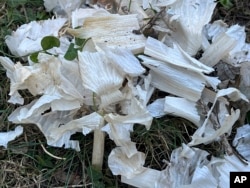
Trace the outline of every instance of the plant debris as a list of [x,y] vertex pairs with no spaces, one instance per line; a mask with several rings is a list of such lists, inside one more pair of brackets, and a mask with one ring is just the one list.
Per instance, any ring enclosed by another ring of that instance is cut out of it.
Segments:
[[[243,26],[235,25],[229,26],[221,20],[210,22],[216,3],[212,0],[180,0],[164,1],[146,0],[136,1],[124,0],[119,2],[113,1],[99,1],[89,2],[92,8],[83,6],[80,0],[73,3],[69,0],[51,2],[44,1],[46,9],[55,13],[56,18],[40,22],[34,21],[18,28],[17,31],[6,37],[6,43],[13,54],[23,58],[27,65],[12,61],[9,57],[0,56],[0,62],[4,67],[11,82],[9,102],[22,105],[9,115],[8,120],[16,124],[32,123],[39,127],[50,146],[70,148],[80,151],[79,142],[70,136],[80,131],[84,136],[94,131],[92,163],[97,169],[102,169],[105,131],[116,146],[109,154],[108,165],[114,175],[121,175],[122,182],[138,187],[212,187],[229,187],[228,177],[230,171],[250,171],[248,146],[249,136],[243,133],[250,127],[242,122],[249,108],[249,80],[250,44],[246,42],[246,35]],[[182,117],[193,123],[197,127],[189,143],[183,143],[181,147],[173,150],[169,161],[165,160],[166,168],[161,171],[144,166],[147,156],[137,149],[136,143],[131,140],[130,134],[139,123],[149,130],[154,126],[153,119],[167,115]],[[202,144],[206,145],[215,142],[220,142],[223,148],[223,157],[213,156],[208,160],[209,152],[193,147]],[[38,98],[25,105],[24,100],[19,92],[25,89]],[[0,133],[8,136],[0,144],[6,147],[7,143],[22,132],[18,131],[13,137],[12,132]],[[228,139],[232,132],[233,126],[240,121],[232,146]],[[152,29],[158,35],[153,38],[141,35],[147,29]],[[162,91],[163,96],[159,98],[152,97],[156,90]],[[50,35],[51,41],[43,40]],[[244,109],[236,104],[243,104]]]

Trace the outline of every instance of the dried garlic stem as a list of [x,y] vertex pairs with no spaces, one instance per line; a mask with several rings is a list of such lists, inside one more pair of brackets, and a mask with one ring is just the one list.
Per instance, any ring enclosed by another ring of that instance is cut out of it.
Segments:
[[98,169],[101,170],[102,168],[103,163],[104,149],[105,133],[99,129],[101,129],[101,126],[100,128],[94,131],[94,141],[93,146],[92,161],[92,165]]

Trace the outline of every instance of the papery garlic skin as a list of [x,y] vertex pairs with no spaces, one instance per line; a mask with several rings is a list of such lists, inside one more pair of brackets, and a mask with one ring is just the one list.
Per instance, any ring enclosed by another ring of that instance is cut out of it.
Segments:
[[5,41],[12,54],[19,57],[23,57],[35,52],[41,51],[42,49],[41,45],[40,44],[43,37],[48,36],[53,36],[57,37],[59,35],[59,31],[65,23],[68,20],[64,18],[60,18],[56,19],[40,21],[33,21],[28,24],[25,24],[20,27],[14,32],[13,31],[12,35],[6,36],[6,40]]
[[8,141],[9,142],[13,140],[17,137],[21,135],[23,132],[23,127],[19,125],[19,126],[16,127],[14,131],[2,132],[0,132],[0,146],[2,146],[6,148],[7,148]]
[[172,5],[170,9],[167,13],[170,15],[170,19],[166,21],[168,21],[171,29],[172,29],[171,38],[176,42],[177,42],[182,49],[192,56],[196,54],[201,47],[202,43],[202,29],[211,19],[212,14],[216,4],[213,0],[179,0]]

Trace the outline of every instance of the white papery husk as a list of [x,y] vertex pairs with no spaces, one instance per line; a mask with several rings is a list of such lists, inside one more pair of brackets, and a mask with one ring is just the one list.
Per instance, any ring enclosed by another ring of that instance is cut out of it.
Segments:
[[[10,115],[8,119],[13,123],[32,124],[36,124],[42,132],[46,138],[48,145],[59,147],[71,148],[80,151],[79,143],[78,141],[70,140],[71,135],[75,134],[77,132],[81,132],[86,135],[93,130],[98,128],[102,125],[104,120],[99,114],[95,113],[90,114],[82,117],[82,118],[73,120],[77,110],[71,111],[55,111],[47,112],[44,110],[49,110],[50,106],[50,101],[48,97],[47,99],[45,94],[38,100],[34,100],[29,104],[18,108]],[[68,104],[62,103],[66,106]],[[44,98],[44,101],[40,100]]]
[[0,132],[0,146],[5,146],[3,147],[7,148],[8,141],[9,142],[13,140],[17,137],[21,135],[23,132],[23,127],[19,125],[19,126],[16,127],[15,130],[6,132]]
[[233,145],[236,149],[246,160],[250,161],[250,149],[249,151],[250,145],[250,125],[248,124],[246,124],[241,127],[237,128],[237,132],[233,141]]
[[98,52],[91,53],[89,52],[78,52],[80,73],[82,80],[82,85],[86,88],[96,93],[101,100],[101,108],[108,106],[110,104],[115,103],[123,99],[124,99],[124,97],[121,91],[119,90],[122,85],[124,78],[115,68],[108,60],[104,55]]
[[250,60],[249,62],[245,62],[241,64],[240,71],[240,76],[241,80],[240,82],[239,89],[249,100],[250,98]]
[[191,55],[195,55],[201,47],[202,41],[202,29],[211,19],[212,14],[216,4],[213,0],[177,0],[171,7],[167,12],[170,16],[167,21],[169,22],[170,28],[172,31],[171,35],[174,41],[176,41],[182,49],[186,52]]
[[146,188],[152,188],[156,187],[157,183],[156,180],[158,180],[160,176],[161,172],[161,171],[156,170],[149,168],[147,168],[143,167],[143,171],[139,174],[137,174],[132,178],[127,178],[127,177],[122,175],[121,178],[121,180],[122,182],[135,187]]
[[147,109],[152,116],[152,117],[157,118],[159,118],[167,114],[164,110],[165,102],[165,98],[159,98],[157,99],[153,102],[147,106]]
[[142,64],[149,68],[150,68],[150,73],[152,77],[152,85],[157,88],[161,90],[187,99],[193,101],[198,101],[204,88],[206,84],[211,86],[216,89],[216,86],[221,82],[216,78],[205,76],[202,73],[189,70],[188,72],[186,68],[177,66],[154,59],[146,56],[140,55],[139,58],[143,60]]
[[[210,62],[212,63],[208,63],[212,65],[218,62],[218,60],[222,59],[226,62],[234,66],[238,66],[242,63],[248,61],[250,61],[250,44],[246,43],[246,38],[245,27],[237,25],[233,25],[229,28],[223,21],[219,20],[211,24],[209,24],[205,27],[204,32],[207,38],[207,40],[212,40],[212,44],[207,46],[204,50],[206,57],[204,60],[206,64],[206,62]],[[221,41],[221,43],[218,42]]]
[[127,156],[126,152],[124,151],[123,147],[116,147],[116,148],[112,150],[108,158],[108,163],[109,167],[114,175],[121,175],[126,177],[127,178],[132,178],[138,174],[142,173],[145,169],[143,167],[145,160],[145,154],[141,152],[136,152],[132,155],[131,156]]
[[224,156],[223,164],[222,162],[221,165],[217,165],[216,168],[219,173],[219,187],[223,188],[224,187],[230,187],[229,182],[230,172],[249,172],[250,170],[250,165],[248,161],[246,164],[242,163],[236,155],[232,155],[230,156]]
[[136,148],[135,143],[131,141],[130,134],[133,130],[134,123],[135,124],[143,124],[148,130],[150,127],[153,119],[142,103],[144,102],[142,99],[141,103],[138,99],[137,100],[133,94],[132,90],[137,89],[132,86],[133,85],[127,84],[131,86],[125,88],[123,92],[126,93],[127,99],[116,104],[121,106],[121,110],[122,115],[114,113],[107,113],[104,117],[108,124],[102,128],[102,130],[108,133],[110,138],[110,139],[114,140],[116,146],[120,146],[124,154],[126,154],[129,158],[137,152]]
[[[63,63],[57,58],[53,56],[41,53],[40,53],[38,57],[39,63],[34,64],[31,66],[24,66],[19,63],[15,64],[9,59],[5,57],[0,57],[0,61],[7,71],[7,75],[11,81],[10,93],[9,94],[11,97],[8,102],[23,104],[23,99],[18,92],[17,90],[28,89],[30,93],[34,96],[40,95],[44,94],[52,97],[54,101],[49,102],[55,102],[50,105],[52,106],[55,105],[53,110],[57,110],[56,103],[60,101],[57,105],[60,105],[59,109],[66,109],[64,110],[74,109],[80,107],[81,101],[82,103],[83,93],[79,93],[78,89],[80,89],[78,85],[76,88],[74,84],[64,76],[63,72],[69,72],[69,67],[64,63]],[[73,72],[77,68],[72,61],[72,67],[70,67]],[[62,105],[63,101],[69,105]],[[67,75],[68,79],[71,76]],[[73,81],[76,82],[77,78]],[[71,75],[72,76],[76,76],[78,75]],[[84,90],[82,88],[80,91]],[[71,102],[71,106],[69,106]]]
[[184,98],[174,97],[170,97],[166,96],[165,99],[164,112],[167,114],[184,118],[195,124],[198,128],[200,125],[200,117],[198,113],[198,111],[196,107],[196,103],[192,101],[188,100]]
[[[159,188],[166,187],[170,188],[183,187],[192,187],[196,186],[200,184],[203,187],[213,188],[218,184],[217,181],[213,175],[213,170],[209,163],[207,159],[208,153],[202,150],[194,148],[190,148],[183,143],[182,147],[177,148],[172,152],[170,162],[166,169],[162,171],[155,170],[148,168],[143,167],[144,169],[143,171],[133,177],[129,178],[125,176],[122,176],[122,182],[138,187],[153,188]],[[205,181],[208,184],[204,184]]]
[[145,70],[141,65],[138,59],[134,56],[132,52],[126,49],[120,48],[113,48],[115,49],[104,47],[98,47],[97,50],[100,50],[98,51],[103,52],[108,59],[113,65],[123,76],[127,76],[134,77],[142,75],[145,71]]
[[[174,150],[171,155],[170,163],[165,170],[162,171],[156,187],[160,188],[161,187],[188,187],[194,187],[199,181],[197,183],[197,176],[199,176],[200,181],[204,183],[208,181],[209,188],[216,187],[217,185],[216,179],[213,176],[211,170],[209,166],[209,161],[207,160],[208,152],[200,149],[195,148],[191,148],[184,144],[182,146]],[[203,171],[203,174],[198,173]],[[208,184],[204,184],[204,186],[206,185]]]
[[79,8],[82,2],[81,0],[73,0],[75,1],[69,0],[44,0],[44,5],[47,11],[49,12],[53,10],[53,11],[56,15],[56,16],[60,15],[61,16],[67,17],[68,16],[70,17],[73,10]]
[[93,42],[97,46],[104,43],[107,47],[115,48],[119,47],[131,50],[134,53],[139,53],[143,52],[144,47],[146,39],[143,35],[137,35],[131,32],[139,28],[139,24],[136,14],[120,15],[111,14],[106,16],[102,15],[98,15],[85,18],[85,20],[81,28],[77,29],[68,29],[68,32],[74,36],[80,38],[92,38]]
[[21,86],[22,84],[30,75],[31,74],[29,68],[27,67],[21,66],[23,65],[19,62],[18,61],[15,65],[14,62],[12,60],[6,57],[2,57],[1,55],[0,60],[0,62],[2,65],[6,70],[7,77],[10,79],[10,91],[9,95],[11,96],[8,102],[15,104],[23,104],[24,100],[20,94],[19,95],[18,89],[21,89],[26,87]]
[[131,101],[128,108],[128,114],[124,115],[121,115],[113,113],[106,114],[104,117],[107,122],[114,124],[122,124],[120,123],[129,124],[134,124],[136,123],[144,125],[148,131],[150,127],[153,119],[149,112],[146,109],[137,99],[133,97],[131,100]]
[[103,131],[104,131],[109,134],[109,138],[115,142],[116,146],[122,146],[122,148],[124,152],[129,157],[130,157],[137,152],[136,148],[135,143],[131,141],[130,134],[133,130],[133,124],[126,124],[124,123],[116,124],[109,123],[103,127],[102,130]]
[[[235,110],[232,108],[228,110],[227,106],[229,102],[223,97],[226,96],[229,98],[229,101],[234,101],[243,100],[247,102],[248,102],[248,100],[240,91],[235,88],[226,88],[228,89],[223,89],[218,91],[215,98],[212,106],[207,114],[207,117],[203,123],[201,127],[199,127],[193,135],[192,140],[189,144],[191,146],[201,144],[203,143],[206,144],[216,140],[222,135],[226,133],[229,135],[231,134],[231,129],[234,124],[238,119],[240,115],[240,110],[238,109]],[[218,112],[217,116],[219,125],[220,125],[217,130],[213,127],[216,126],[212,121],[210,121],[211,116],[212,112],[214,109],[217,102],[219,103],[219,106],[217,110]]]
[[28,89],[34,96],[39,95],[43,95],[39,98],[34,100],[29,104],[18,108],[9,116],[9,121],[16,123],[30,123],[35,124],[38,126],[45,136],[49,145],[60,147],[64,145],[67,148],[71,148],[79,150],[79,143],[76,141],[71,141],[70,136],[76,132],[80,132],[86,134],[98,127],[104,119],[96,114],[89,115],[78,120],[73,120],[78,110],[84,102],[89,105],[93,105],[92,92],[84,88],[81,83],[81,79],[77,63],[72,61],[70,62],[62,58],[40,53],[38,56],[39,63],[34,64],[31,66],[24,66],[19,63],[15,64],[7,58],[1,58],[1,62],[7,70],[7,75],[11,80],[11,89],[10,93],[12,102],[17,100],[14,94],[19,95],[18,90],[24,89]]
[[200,125],[200,117],[198,113],[198,111],[196,107],[196,102],[191,101],[184,98],[176,97],[172,97],[166,96],[168,97],[156,99],[154,102],[147,106],[147,108],[151,115],[156,118],[159,118],[165,115],[168,115],[181,117],[186,119],[192,122],[199,127]]
[[5,41],[12,54],[20,57],[26,56],[32,53],[42,50],[42,48],[40,44],[43,37],[48,36],[58,36],[58,33],[61,28],[65,23],[67,20],[63,18],[59,18],[57,19],[48,20],[40,21],[33,21],[28,24],[25,24],[20,27],[14,32],[10,35],[6,36],[6,40]]
[[169,47],[158,40],[154,39],[155,38],[148,37],[146,43],[144,51],[145,54],[150,56],[158,60],[171,64],[191,70],[196,71],[194,72],[206,73],[208,74],[214,71],[214,69],[203,64],[194,58],[192,57],[179,47],[178,44],[173,44],[173,47]]
[[196,148],[191,148],[184,144],[182,144],[182,147],[177,148],[172,152],[170,161],[168,165],[165,170],[161,171],[155,170],[148,168],[143,167],[143,170],[139,173],[132,177],[127,177],[122,175],[122,182],[138,187],[153,188],[153,187],[158,188],[166,187],[171,188],[188,188],[203,187],[208,188],[221,187],[229,187],[229,172],[245,171],[249,171],[250,166],[248,163],[244,164],[234,155],[230,156],[226,156],[223,158],[218,158],[212,157],[210,161],[208,158],[209,152]]
[[139,20],[140,25],[142,25],[146,23],[146,21],[142,19],[150,18],[149,17],[149,16],[145,11],[142,4],[143,4],[142,0],[123,0],[119,2],[121,7],[118,11],[118,13],[123,15],[124,14],[137,14],[137,17]]
[[135,86],[136,88],[135,97],[136,95],[139,99],[139,100],[142,104],[142,105],[146,107],[146,105],[147,105],[155,90],[155,89],[151,84],[151,75],[149,74],[143,78],[143,83],[139,83]]
[[79,26],[82,26],[86,18],[93,16],[105,16],[110,15],[110,13],[104,9],[100,9],[86,8],[79,8],[81,9],[77,9],[72,12],[71,21],[72,28],[75,28]]
[[230,37],[225,33],[223,33],[219,38],[218,36],[217,40],[205,50],[202,56],[199,60],[204,63],[204,64],[212,67],[215,65],[228,54],[230,50],[232,50],[235,46],[237,42],[236,40]]

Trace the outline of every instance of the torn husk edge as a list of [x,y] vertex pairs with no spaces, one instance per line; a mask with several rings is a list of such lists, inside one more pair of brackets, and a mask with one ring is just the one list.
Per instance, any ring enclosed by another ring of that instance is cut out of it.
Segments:
[[211,67],[215,66],[218,62],[228,54],[230,50],[231,50],[236,46],[237,42],[234,38],[229,36],[227,33],[224,33],[219,36],[216,41],[209,46],[204,52],[202,56],[199,60],[200,61],[206,65]]

